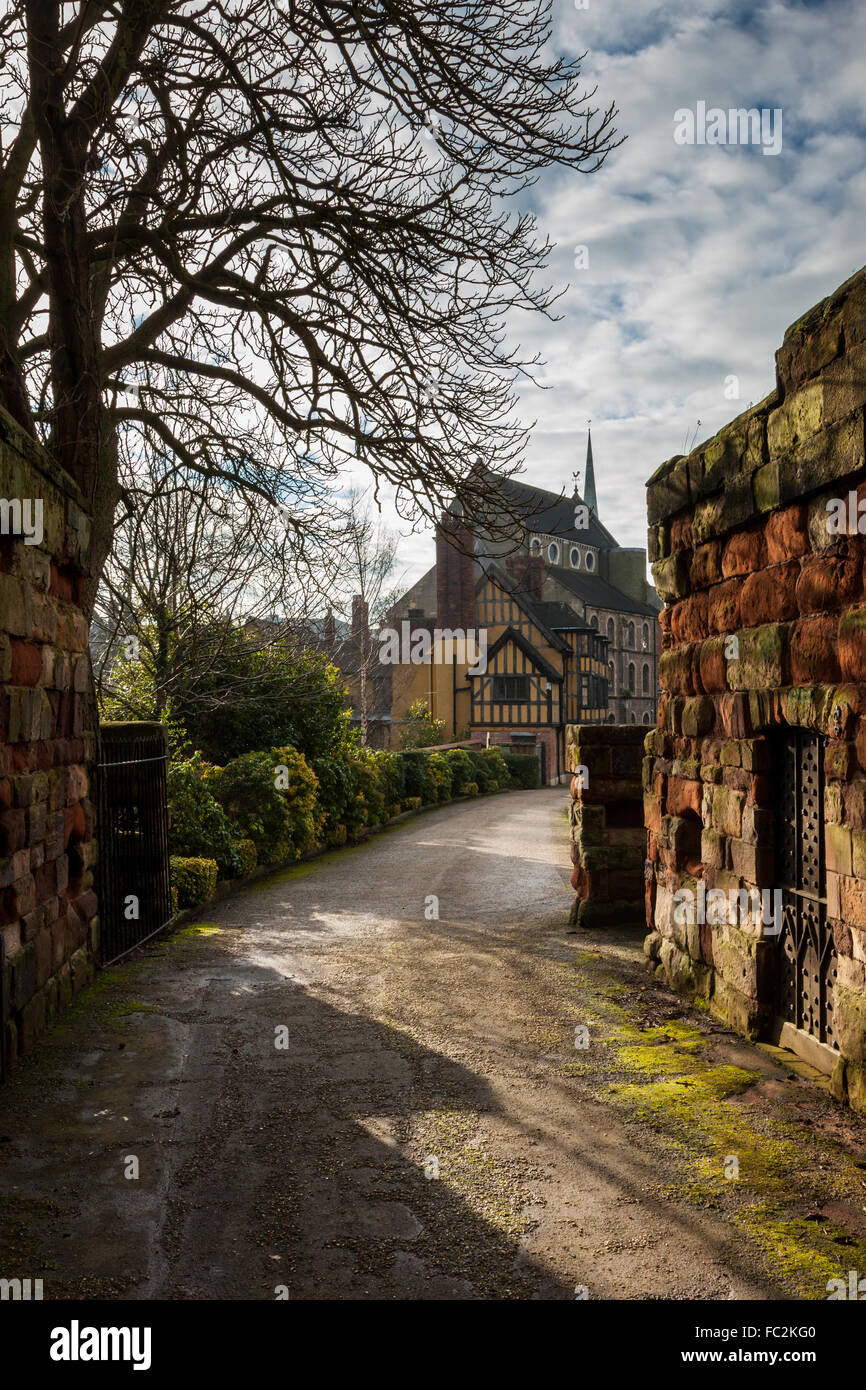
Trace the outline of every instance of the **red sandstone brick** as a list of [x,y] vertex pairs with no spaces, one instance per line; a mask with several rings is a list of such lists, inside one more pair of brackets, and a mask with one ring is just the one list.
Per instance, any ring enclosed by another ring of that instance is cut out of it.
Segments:
[[841,678],[838,649],[838,617],[834,615],[816,615],[801,619],[792,625],[790,636],[791,679],[793,685],[805,685],[838,682]]
[[10,684],[14,686],[33,687],[38,684],[42,670],[41,648],[33,643],[13,639],[11,643],[11,665]]
[[863,580],[862,563],[859,555],[843,557],[834,556],[810,555],[804,559],[796,588],[796,600],[800,614],[807,614],[837,610],[851,605],[859,601],[863,593]]
[[843,802],[845,810],[844,821],[850,828],[859,830],[866,829],[866,782],[858,780],[848,784],[843,791]]
[[694,589],[703,589],[722,580],[722,545],[720,540],[713,540],[697,547],[694,552],[690,568],[690,583]]
[[768,564],[773,564],[809,554],[810,548],[808,529],[808,509],[804,503],[796,503],[781,511],[772,513],[765,524],[765,534]]
[[692,523],[691,514],[678,517],[671,525],[671,549],[678,552],[691,549],[693,544]]
[[714,694],[727,691],[727,659],[725,658],[723,645],[717,642],[703,642],[697,654],[697,671],[702,690],[708,694]]
[[722,572],[725,578],[749,574],[764,568],[767,562],[767,547],[762,529],[752,528],[734,534],[729,539],[725,547],[722,559]]
[[708,592],[709,597],[708,608],[708,628],[711,633],[726,634],[734,632],[740,627],[740,597],[742,585],[740,580],[734,578],[712,588]]
[[702,783],[694,780],[686,780],[675,777],[669,777],[667,783],[666,813],[679,816],[685,811],[691,811],[700,818],[701,812]]
[[798,614],[796,591],[801,562],[793,560],[750,575],[744,580],[740,597],[741,624],[746,627],[756,626],[765,623],[786,621],[796,618]]

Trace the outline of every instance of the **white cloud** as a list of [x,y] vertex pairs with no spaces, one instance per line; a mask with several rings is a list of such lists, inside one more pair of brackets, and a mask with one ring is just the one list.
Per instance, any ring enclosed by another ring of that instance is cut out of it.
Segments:
[[[648,11],[644,0],[589,0],[588,10],[576,10],[571,0],[556,0],[555,47],[573,55],[589,48],[583,70],[588,86],[598,84],[597,105],[616,101],[625,142],[592,177],[549,170],[531,193],[540,233],[556,242],[547,280],[571,285],[559,305],[561,323],[523,316],[512,327],[527,357],[538,350],[547,362],[538,377],[546,390],[521,389],[524,418],[538,420],[527,454],[527,480],[559,490],[584,461],[586,419],[591,416],[601,518],[625,545],[646,544],[644,481],[665,458],[679,452],[701,418],[700,439],[708,436],[774,386],[774,355],[786,327],[862,265],[866,180],[866,88],[860,56],[866,47],[866,8],[857,3],[772,0],[760,9],[726,0],[679,0]],[[678,146],[673,141],[674,111],[701,101],[720,107],[782,107],[784,148],[778,158],[744,147]],[[407,538],[400,553],[412,579],[433,563],[430,536]],[[574,269],[574,247],[589,246],[590,270]],[[733,373],[739,378],[740,401],[725,399],[725,381]]]

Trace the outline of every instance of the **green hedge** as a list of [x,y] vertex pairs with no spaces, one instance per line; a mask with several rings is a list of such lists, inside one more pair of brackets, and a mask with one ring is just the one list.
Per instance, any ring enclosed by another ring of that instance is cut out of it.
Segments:
[[520,754],[506,751],[502,755],[510,776],[512,785],[524,789],[537,789],[540,785],[540,766],[538,758],[533,754]]
[[212,858],[171,856],[170,861],[171,882],[176,898],[176,904],[179,909],[198,907],[212,897],[218,881],[218,867],[216,861]]
[[178,892],[181,906],[198,905],[206,885],[184,865],[214,862],[220,878],[249,873],[256,866],[282,863],[315,848],[335,847],[356,841],[397,814],[461,797],[471,797],[513,787],[530,788],[539,786],[539,768],[535,756],[511,753],[495,746],[486,749],[412,750],[397,752],[349,748],[337,756],[306,759],[296,748],[287,746],[243,754],[220,768],[206,763],[199,753],[169,769],[169,800],[171,811],[171,850],[179,868]]

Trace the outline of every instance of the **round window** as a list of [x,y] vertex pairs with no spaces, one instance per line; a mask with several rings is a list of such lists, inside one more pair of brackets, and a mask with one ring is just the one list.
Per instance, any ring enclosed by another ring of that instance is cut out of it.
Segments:
[[551,543],[548,547],[548,558],[550,562],[554,564],[558,562],[559,558],[559,546],[555,543]]
[[595,564],[595,558],[592,552],[587,551],[585,555],[585,567],[590,571],[594,570]]
[[578,547],[572,547],[570,553],[570,562],[572,567],[578,569],[581,565],[581,553]]

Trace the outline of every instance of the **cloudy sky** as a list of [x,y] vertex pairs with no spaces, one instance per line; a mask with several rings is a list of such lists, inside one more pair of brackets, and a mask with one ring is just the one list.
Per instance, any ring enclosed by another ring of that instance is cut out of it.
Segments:
[[[524,479],[558,491],[584,461],[587,418],[591,418],[600,516],[623,545],[646,545],[644,482],[663,459],[684,451],[685,438],[703,440],[774,387],[774,354],[788,325],[866,262],[866,10],[861,0],[670,0],[577,0],[555,0],[555,47],[572,56],[587,50],[582,72],[602,108],[615,101],[625,142],[592,177],[551,171],[531,191],[540,233],[555,242],[548,280],[567,289],[559,303],[560,323],[523,317],[513,329],[527,356],[538,349],[547,364],[538,373],[540,387],[522,392],[522,414],[534,425]],[[676,111],[708,107],[782,109],[782,149],[778,155],[763,155],[760,146],[677,144],[674,139]],[[402,539],[399,564],[410,583],[433,562],[432,537],[421,534]]]

